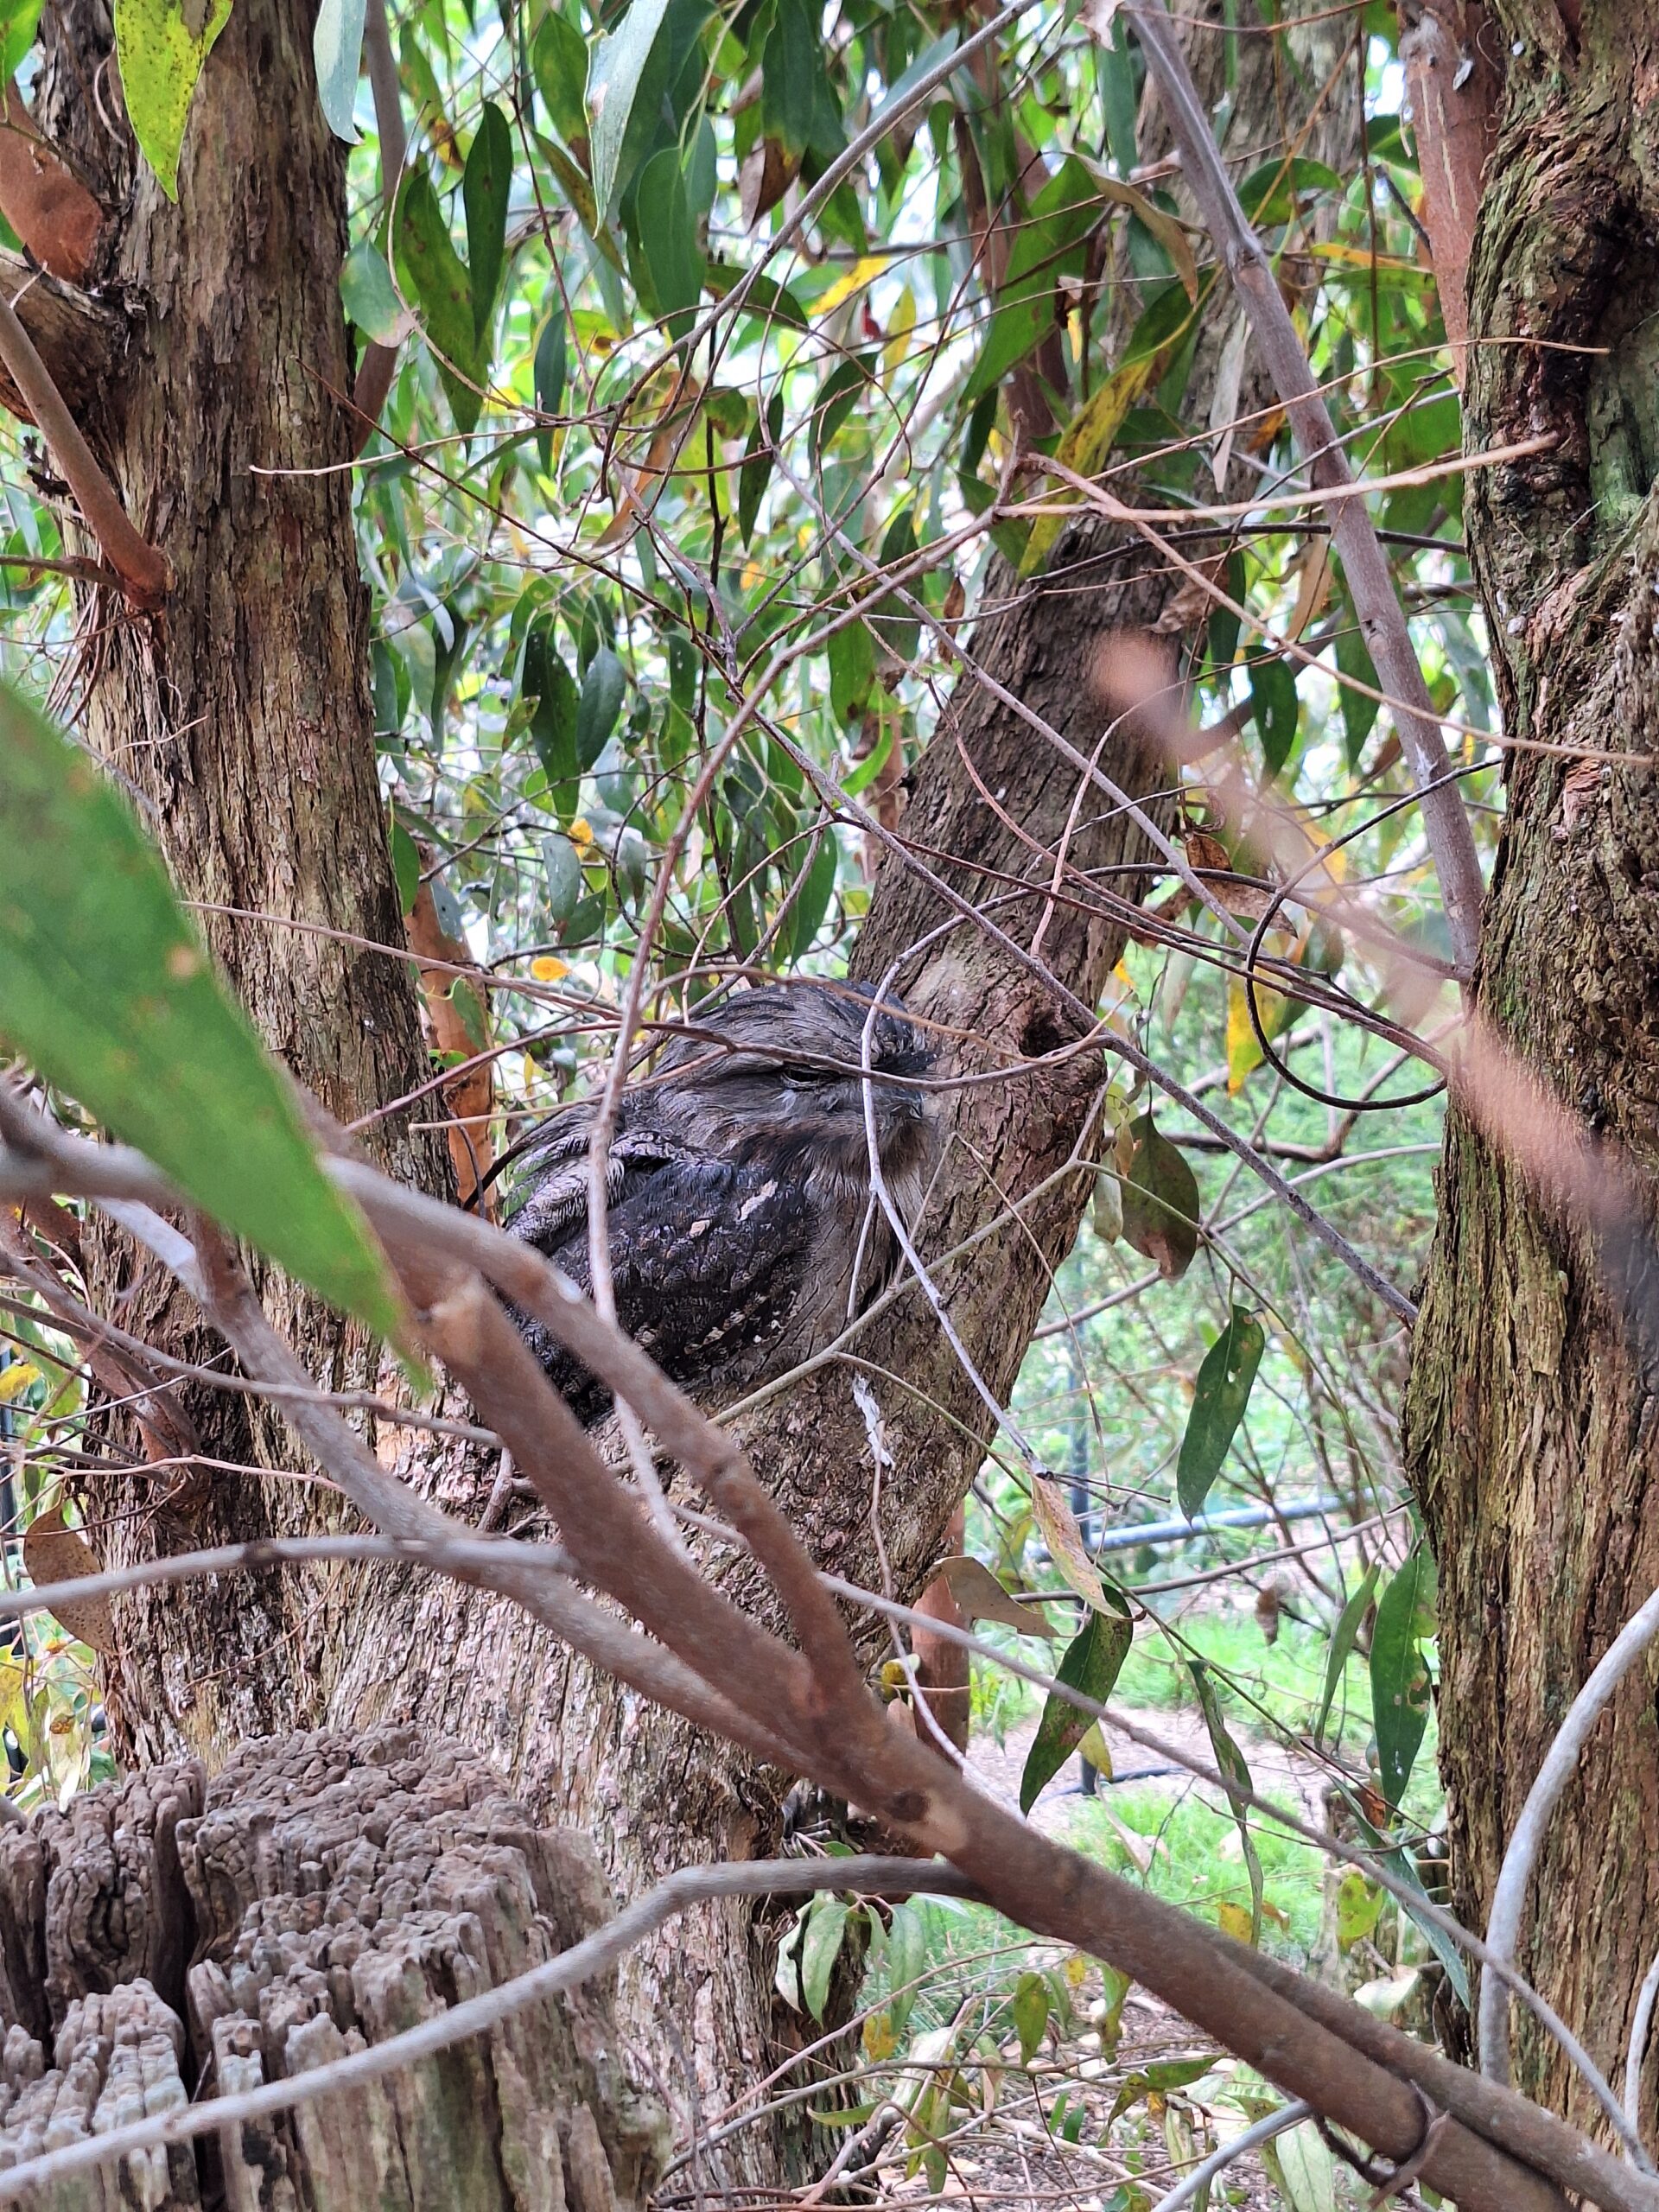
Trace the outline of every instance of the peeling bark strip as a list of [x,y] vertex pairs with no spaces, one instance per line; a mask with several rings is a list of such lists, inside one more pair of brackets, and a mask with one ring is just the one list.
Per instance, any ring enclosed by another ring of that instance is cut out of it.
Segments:
[[[589,1846],[574,1831],[538,1829],[484,1763],[448,1744],[434,1749],[404,1729],[352,1739],[321,1734],[247,1746],[211,1783],[192,1761],[105,1786],[0,1837],[0,2169],[133,2119],[305,2071],[504,1982],[578,1942],[609,1917],[610,1904]],[[449,2203],[481,2212],[633,2212],[663,2167],[669,2146],[664,2113],[623,2075],[607,1986],[593,1983],[382,2082],[369,2082],[226,2134],[197,2161],[188,2145],[158,2147],[78,2183],[77,2205],[191,2212],[220,2187],[230,2212],[257,2212],[300,2201],[319,2212]]]
[[[1550,1090],[1650,1176],[1659,1169],[1659,811],[1652,769],[1599,754],[1659,756],[1659,531],[1656,335],[1659,329],[1659,162],[1651,128],[1659,67],[1659,20],[1648,0],[1587,0],[1573,51],[1554,0],[1505,0],[1497,13],[1510,57],[1504,118],[1488,171],[1470,268],[1471,339],[1465,440],[1471,450],[1500,446],[1516,427],[1559,436],[1554,451],[1471,478],[1464,515],[1509,733],[1584,750],[1586,762],[1516,758],[1483,950],[1480,1008]],[[1659,1408],[1655,1377],[1631,1357],[1590,1243],[1455,1112],[1449,1120],[1437,1235],[1414,1343],[1403,1442],[1440,1569],[1441,1764],[1447,1785],[1456,1908],[1481,1926],[1503,1852],[1543,1757],[1574,1696],[1630,1614],[1659,1585]],[[1651,1674],[1638,1667],[1620,1688],[1549,1823],[1517,1964],[1574,2027],[1604,2069],[1622,2069],[1635,2002],[1659,1929],[1659,1745]],[[1590,2117],[1586,2093],[1528,2019],[1516,2020],[1516,2083],[1576,2120]],[[1659,2064],[1651,2052],[1642,2078],[1641,2117],[1655,2113]]]
[[1427,232],[1444,325],[1452,351],[1452,372],[1460,390],[1465,382],[1468,319],[1466,275],[1486,161],[1495,142],[1503,80],[1501,33],[1480,0],[1399,0],[1400,50],[1422,184],[1422,223]]

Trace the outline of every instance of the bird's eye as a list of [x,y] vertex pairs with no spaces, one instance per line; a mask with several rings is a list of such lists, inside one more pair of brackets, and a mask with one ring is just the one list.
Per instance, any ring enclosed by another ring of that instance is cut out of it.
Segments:
[[787,1087],[797,1088],[816,1087],[829,1079],[829,1071],[803,1064],[782,1064],[778,1070],[780,1079]]

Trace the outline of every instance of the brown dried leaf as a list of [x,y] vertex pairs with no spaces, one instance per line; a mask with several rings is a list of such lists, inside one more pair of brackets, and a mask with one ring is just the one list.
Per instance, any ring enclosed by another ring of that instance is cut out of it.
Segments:
[[[22,1544],[24,1563],[32,1584],[37,1588],[98,1575],[103,1571],[101,1563],[83,1537],[67,1524],[60,1503],[36,1516],[23,1533]],[[115,1650],[114,1628],[108,1599],[99,1596],[83,1599],[61,1599],[53,1608],[54,1617],[69,1635],[104,1655]]]
[[1189,865],[1196,871],[1230,873],[1232,866],[1230,856],[1219,839],[1204,830],[1190,830],[1183,840]]
[[945,1559],[936,1570],[966,1621],[991,1620],[1022,1633],[1052,1640],[1061,1633],[1039,1611],[1011,1597],[982,1561],[963,1554]]
[[799,162],[790,158],[780,143],[769,137],[759,141],[744,160],[740,171],[740,211],[745,229],[750,229],[781,200],[798,169]]
[[1033,1511],[1054,1564],[1071,1589],[1097,1611],[1105,1612],[1110,1610],[1102,1582],[1089,1556],[1079,1527],[1065,1493],[1053,1479],[1034,1473],[1030,1485]]

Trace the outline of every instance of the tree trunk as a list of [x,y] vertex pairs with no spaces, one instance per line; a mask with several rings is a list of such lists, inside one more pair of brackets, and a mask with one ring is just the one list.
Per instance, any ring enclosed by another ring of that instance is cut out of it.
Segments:
[[[340,165],[317,111],[306,11],[285,0],[240,0],[202,79],[172,210],[77,94],[105,58],[98,0],[67,0],[50,37],[56,122],[127,215],[114,249],[139,315],[124,374],[94,428],[134,512],[166,549],[181,581],[164,628],[106,630],[90,677],[89,722],[99,747],[148,801],[186,895],[390,944],[400,938],[372,763],[362,615],[344,474],[252,475],[344,458]],[[346,1730],[404,1717],[483,1744],[538,1811],[588,1829],[624,1893],[689,1859],[760,1854],[779,1832],[781,1782],[577,1665],[506,1608],[430,1578],[317,1574],[141,1599],[124,1609],[118,1716],[141,1755],[196,1747],[212,1764],[241,1735],[323,1717]],[[1001,1077],[950,1095],[951,1142],[922,1241],[957,1333],[991,1397],[1006,1405],[1053,1274],[1069,1252],[1090,1188],[1099,1097],[1110,1068],[1056,995],[891,857],[883,865],[854,973],[896,977],[912,1007],[941,1026],[958,1071]],[[944,876],[1092,1007],[1119,956],[1146,842],[1127,817],[969,676],[916,772],[901,831]],[[1088,679],[1101,639],[1121,628],[1163,632],[1177,645],[1203,610],[1173,606],[1180,580],[1141,546],[1086,523],[1071,530],[1040,582],[995,570],[972,650],[984,666],[1128,791],[1156,799],[1167,772],[1134,726],[1109,729]],[[398,968],[335,938],[210,913],[209,935],[270,1042],[342,1117],[404,1093],[420,1066],[414,997]],[[913,1284],[855,1346],[870,1359],[886,1455],[878,1516],[896,1594],[917,1592],[982,1456],[993,1420]],[[661,2053],[665,2080],[692,2084],[706,2126],[779,2056],[768,1923],[736,1909],[691,1915],[629,1967],[620,2018]],[[871,1441],[847,1366],[829,1365],[741,1425],[758,1465],[824,1566],[879,1581]],[[1346,21],[1313,6],[1302,32],[1241,41],[1229,137],[1252,156],[1285,139],[1339,166],[1353,154],[1357,89]],[[110,1497],[106,1549],[118,1557],[251,1534],[313,1517],[296,1484],[217,1478],[207,1503]],[[191,1407],[213,1457],[285,1463],[276,1426],[199,1394]],[[463,1455],[439,1456],[403,1433],[407,1474],[476,1519],[494,1470]],[[321,1378],[339,1384],[361,1374],[360,1347],[312,1306],[277,1311]],[[721,2145],[704,2178],[729,2184],[776,2181],[779,2141],[754,2128]],[[1235,307],[1216,298],[1188,385],[1187,406],[1202,421]],[[145,1280],[131,1324],[176,1344],[182,1319]],[[392,1139],[396,1172],[436,1182],[437,1156]],[[1198,38],[1194,62],[1218,97],[1225,41]],[[741,1568],[716,1560],[714,1572],[750,1593]],[[1247,374],[1240,411],[1267,397]]]
[[[318,1733],[249,1746],[210,1781],[194,1760],[150,1770],[0,1832],[0,2170],[208,2094],[231,2094],[300,2075],[389,2037],[564,1951],[602,1925],[611,1909],[590,1844],[574,1831],[538,1829],[476,1755],[391,1730],[353,1739]],[[611,1982],[602,1978],[512,2015],[490,2031],[407,2068],[210,2138],[145,2152],[23,2197],[32,2212],[59,2207],[180,2212],[220,2201],[232,2212],[270,2212],[302,2203],[315,2212],[406,2212],[440,2202],[485,2212],[638,2212],[666,2160],[666,2111],[626,2078],[617,2061]]]
[[[83,728],[137,801],[242,1001],[276,1052],[329,1111],[345,1122],[407,1093],[426,1071],[414,993],[403,964],[368,948],[404,943],[375,766],[367,658],[367,595],[358,572],[351,512],[349,372],[338,280],[345,240],[344,163],[320,111],[311,55],[311,9],[293,0],[239,0],[199,86],[171,205],[123,127],[107,15],[99,0],[67,0],[47,11],[47,121],[119,216],[105,226],[102,277],[131,317],[125,354],[81,423],[135,518],[168,555],[177,582],[163,617],[132,621],[101,595],[87,609]],[[137,1594],[122,1604],[122,1648],[107,1699],[126,1754],[143,1761],[188,1747],[215,1759],[238,1739],[316,1720],[327,1694],[327,1659],[346,1631],[327,1619],[340,1577],[271,1575]],[[100,1483],[90,1509],[109,1562],[316,1525],[318,1503],[304,1484],[217,1473]],[[205,1356],[212,1344],[156,1266],[132,1270],[132,1246],[122,1237],[91,1246],[94,1287],[129,1327],[175,1351]],[[281,1423],[246,1402],[195,1390],[186,1400],[207,1455],[233,1465],[295,1465]],[[372,1383],[371,1346],[317,1304],[271,1282],[276,1314],[327,1386]],[[394,1116],[368,1138],[393,1173],[442,1189],[442,1159]]]
[[[1490,167],[1471,264],[1466,443],[1472,450],[1554,430],[1560,443],[1537,459],[1471,476],[1465,513],[1510,735],[1575,749],[1576,757],[1513,754],[1506,820],[1489,901],[1478,988],[1480,1006],[1569,1109],[1651,1169],[1659,1149],[1652,1103],[1659,1081],[1659,827],[1648,759],[1659,745],[1656,510],[1659,158],[1636,119],[1651,104],[1659,27],[1643,0],[1588,0],[1583,11],[1499,0],[1504,45],[1512,48],[1504,118]],[[1440,1224],[1414,1339],[1406,1425],[1408,1459],[1439,1560],[1441,1611],[1440,1739],[1459,1910],[1478,1929],[1520,1806],[1572,1699],[1624,1620],[1659,1581],[1655,1383],[1629,1356],[1586,1239],[1539,1205],[1523,1180],[1454,1115],[1442,1166]],[[1519,1961],[1611,2073],[1621,2071],[1631,2010],[1659,1927],[1659,1750],[1651,1665],[1633,1670],[1603,1720],[1553,1821],[1531,1887],[1530,1935]],[[1587,2124],[1589,2100],[1527,2015],[1516,2014],[1517,2085]]]
[[[1080,1030],[1057,995],[890,855],[881,863],[851,972],[874,982],[890,971],[912,1012],[938,1026],[953,1071],[1006,1077],[944,1096],[950,1141],[919,1242],[953,1327],[992,1397],[1006,1407],[1054,1274],[1071,1250],[1092,1187],[1099,1100],[1113,1067],[1098,1048],[1071,1052]],[[358,1620],[356,1649],[330,1707],[335,1725],[416,1713],[483,1740],[537,1806],[554,1805],[595,1835],[619,1891],[627,1895],[691,1857],[762,1855],[777,1843],[785,1778],[761,1769],[556,1652],[521,1618],[471,1592],[423,1580]],[[912,775],[899,833],[931,867],[1089,1007],[1096,1006],[1125,944],[1124,908],[1151,848],[1133,823],[969,673]],[[1041,715],[1123,790],[1161,812],[1169,773],[1160,753],[1133,724],[1111,728],[1090,679],[1099,644],[1117,631],[1161,632],[1176,649],[1208,611],[1172,607],[1182,580],[1137,541],[1085,522],[1068,531],[1042,580],[1027,585],[995,563],[970,650],[995,681]],[[896,1596],[911,1599],[925,1584],[992,1433],[993,1421],[915,1284],[849,1348],[868,1362],[887,1460],[879,1490],[881,1548]],[[642,2037],[671,2020],[691,2078],[708,2129],[733,2098],[816,2030],[780,2009],[772,1993],[777,1918],[747,1905],[703,1909],[638,1953],[622,1974],[621,2017]],[[880,1588],[871,1435],[852,1387],[861,1369],[835,1362],[738,1421],[754,1465],[823,1567]],[[1347,26],[1311,9],[1318,20],[1292,38],[1243,41],[1230,137],[1255,149],[1313,118],[1303,147],[1338,167],[1355,155],[1358,113]],[[779,2128],[736,2133],[704,2159],[710,2187],[766,2187],[805,2166],[798,2108]],[[1224,295],[1202,336],[1184,404],[1203,421],[1235,308]],[[775,1623],[771,1595],[741,1568],[719,1560],[714,1575]],[[1193,65],[1218,97],[1224,43],[1212,35],[1194,40]],[[1237,401],[1245,414],[1269,397],[1253,365]],[[1058,898],[1049,895],[1060,850],[1069,865]],[[1217,546],[1196,537],[1182,549],[1197,560]],[[865,1624],[873,1662],[890,1648]]]

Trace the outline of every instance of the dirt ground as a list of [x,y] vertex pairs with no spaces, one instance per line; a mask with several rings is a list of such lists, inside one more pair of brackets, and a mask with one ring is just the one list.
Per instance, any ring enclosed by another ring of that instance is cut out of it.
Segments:
[[[1013,2073],[995,2111],[952,2145],[942,2198],[991,2212],[1111,2212],[1154,2205],[1180,2177],[1179,2120],[1173,2145],[1157,2101],[1142,2104],[1098,2147],[1120,2080],[1141,2067],[1202,2052],[1211,2046],[1167,2007],[1140,1989],[1132,1989],[1124,2003],[1119,2045],[1110,2060],[1102,2057],[1099,2034],[1083,2026],[1057,2043],[1051,2031],[1023,2082]],[[1264,1738],[1241,1742],[1258,1789],[1318,1822],[1319,1777],[1316,1766]],[[1017,1805],[1020,1777],[1036,1726],[1034,1718],[1008,1732],[1001,1746],[989,1735],[975,1739],[969,1756],[969,1776],[990,1796]],[[1173,1796],[1191,1784],[1187,1773],[1159,1752],[1109,1727],[1106,1732],[1119,1786],[1166,1787]],[[1211,2191],[1210,2204],[1245,2212],[1279,2212],[1284,2203],[1257,2156],[1234,2163]],[[1077,1821],[1084,1801],[1078,1788],[1078,1762],[1073,1758],[1044,1790],[1031,1816],[1046,1833],[1064,1838]],[[1202,1721],[1195,1713],[1132,1712],[1127,1719],[1208,1765],[1212,1756]],[[1046,2117],[1064,2088],[1088,2113],[1078,2145],[1057,2140]],[[934,2192],[925,2173],[890,2181],[883,2195],[909,2208],[930,2202]],[[1078,1997],[1077,2012],[1084,2019],[1100,1994],[1098,1975],[1091,1974]],[[1236,2133],[1244,2120],[1223,2109],[1226,2133]],[[1111,1785],[1102,1783],[1101,1795],[1109,1808]]]

